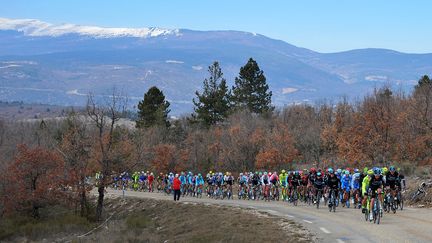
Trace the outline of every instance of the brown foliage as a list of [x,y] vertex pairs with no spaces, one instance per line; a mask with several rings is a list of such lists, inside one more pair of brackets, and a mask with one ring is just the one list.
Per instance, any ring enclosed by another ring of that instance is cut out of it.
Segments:
[[7,212],[22,211],[29,211],[33,217],[39,218],[39,208],[43,207],[47,204],[53,202],[63,194],[64,189],[62,186],[64,182],[63,178],[64,172],[64,162],[60,155],[54,152],[39,147],[29,148],[24,145],[18,145],[18,154],[15,160],[8,169],[6,193],[3,197],[5,207]]

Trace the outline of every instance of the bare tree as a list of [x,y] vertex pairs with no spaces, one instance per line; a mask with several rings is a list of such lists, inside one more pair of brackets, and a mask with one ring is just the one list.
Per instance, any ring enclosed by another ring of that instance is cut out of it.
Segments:
[[97,161],[101,169],[101,173],[102,177],[98,185],[98,198],[96,212],[97,221],[101,219],[102,215],[104,196],[104,189],[110,182],[110,178],[113,167],[112,153],[114,140],[114,130],[122,114],[125,113],[127,106],[127,97],[120,95],[114,88],[112,95],[102,104],[95,100],[95,96],[89,93],[86,109],[89,120],[96,128],[97,132],[96,139],[100,156]]

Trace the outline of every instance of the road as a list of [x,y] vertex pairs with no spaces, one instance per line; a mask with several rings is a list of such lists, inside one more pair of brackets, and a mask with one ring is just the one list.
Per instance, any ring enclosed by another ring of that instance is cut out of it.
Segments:
[[[207,204],[215,204],[254,209],[278,216],[285,217],[300,223],[314,233],[316,233],[317,237],[320,242],[363,242],[432,242],[432,209],[427,209],[407,208],[394,214],[385,213],[380,225],[376,225],[365,221],[361,211],[357,209],[337,207],[335,214],[324,207],[319,209],[299,203],[297,207],[285,202],[271,202],[240,200],[217,200],[205,198],[200,199],[188,197],[183,197],[180,201],[187,202],[195,202]],[[130,191],[126,191],[124,196],[129,197],[148,198],[160,200],[173,200],[173,198],[162,193],[151,193]],[[122,195],[122,191],[117,190],[107,189],[107,195]]]

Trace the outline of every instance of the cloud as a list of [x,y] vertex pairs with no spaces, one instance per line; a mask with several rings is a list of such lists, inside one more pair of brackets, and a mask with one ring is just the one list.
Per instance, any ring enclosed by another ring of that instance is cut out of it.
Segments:
[[371,76],[367,76],[366,75],[365,80],[369,81],[373,81],[384,82],[388,80],[388,77],[387,76],[377,75],[369,75]]
[[293,93],[298,91],[298,89],[296,88],[286,87],[288,88],[282,88],[282,94],[288,94]]
[[183,61],[173,60],[166,60],[165,62],[169,64],[183,64],[184,62]]

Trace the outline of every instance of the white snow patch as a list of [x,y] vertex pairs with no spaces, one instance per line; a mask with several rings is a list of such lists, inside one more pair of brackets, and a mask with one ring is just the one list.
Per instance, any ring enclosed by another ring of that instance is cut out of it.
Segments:
[[287,88],[283,88],[282,90],[282,94],[288,94],[293,93],[299,90],[297,88],[293,88],[289,87]]
[[173,60],[166,60],[165,62],[169,64],[183,64],[184,62],[183,61]]
[[37,65],[37,62],[33,61],[4,61],[1,63],[6,64],[24,64],[33,65]]
[[192,69],[195,70],[199,71],[203,69],[203,67],[201,66],[192,66]]
[[22,65],[13,64],[9,64],[11,65],[1,66],[0,65],[0,69],[2,69],[14,67],[19,67]]
[[65,93],[69,95],[86,96],[86,94],[80,93],[79,94],[78,89],[73,89],[75,90],[70,90]]
[[62,24],[56,25],[33,19],[16,19],[0,18],[0,30],[13,30],[21,32],[28,36],[51,36],[56,37],[69,34],[76,34],[98,38],[127,37],[134,37],[143,38],[172,35],[177,36],[181,35],[179,29],[166,29],[153,27],[147,28],[108,28],[93,26],[84,26],[72,24]]
[[379,75],[369,75],[371,76],[367,76],[366,75],[365,80],[369,81],[373,81],[384,82],[388,80],[388,77],[387,76]]

